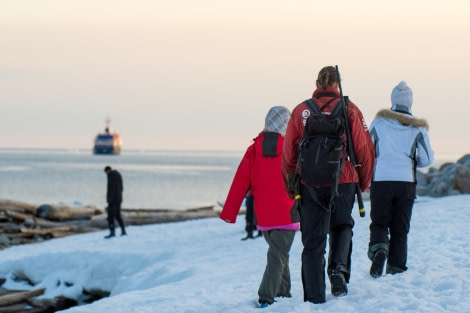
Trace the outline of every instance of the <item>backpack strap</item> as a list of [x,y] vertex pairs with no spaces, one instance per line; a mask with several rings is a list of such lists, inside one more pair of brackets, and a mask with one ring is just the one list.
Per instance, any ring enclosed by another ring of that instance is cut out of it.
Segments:
[[319,109],[317,104],[313,98],[311,98],[304,101],[304,102],[310,110],[311,110],[317,113],[321,113],[321,110]]
[[[316,113],[321,113],[324,109],[325,108],[330,105],[330,103],[337,99],[337,97],[334,97],[322,106],[323,107],[318,108],[318,106],[314,99],[312,98],[308,99],[304,101],[309,108]],[[339,101],[332,111],[332,113],[336,115],[341,112],[337,112],[339,109],[340,108],[336,109],[338,107]]]
[[342,114],[343,106],[344,104],[342,100],[341,100],[337,102],[335,107],[332,111],[331,114],[333,115],[340,116]]

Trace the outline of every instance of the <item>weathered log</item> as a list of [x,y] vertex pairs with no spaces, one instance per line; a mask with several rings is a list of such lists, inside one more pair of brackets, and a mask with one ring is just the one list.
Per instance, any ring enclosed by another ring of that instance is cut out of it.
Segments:
[[29,306],[25,301],[24,303],[12,305],[13,306],[1,307],[0,313],[50,313],[55,311],[52,311],[48,308],[30,308],[30,304]]
[[36,206],[28,203],[18,201],[8,200],[0,200],[0,211],[7,211],[5,210],[15,211],[23,213],[28,212],[26,213],[35,214],[36,212]]
[[175,211],[159,212],[147,212],[143,211],[133,212],[125,212],[121,215],[123,215],[124,222],[129,225],[142,225],[172,222],[213,217],[217,216],[217,212],[213,210],[187,211],[181,211],[173,210]]
[[74,219],[78,218],[85,219],[83,218],[90,219],[92,215],[98,214],[102,214],[103,211],[95,207],[74,207],[54,205],[43,205],[39,207],[38,206],[36,215],[40,217],[55,221],[62,221]]
[[40,288],[42,289],[38,289],[29,291],[20,291],[2,295],[0,297],[0,306],[4,306],[13,304],[21,302],[26,300],[26,299],[41,295],[45,292],[45,288]]
[[38,235],[42,236],[55,233],[65,232],[72,233],[71,228],[72,227],[67,226],[63,226],[61,227],[52,228],[44,229],[29,229],[21,228],[21,233],[29,235]]
[[2,226],[2,232],[5,233],[17,233],[21,231],[21,226],[17,224],[8,222],[10,223],[4,223]]
[[64,223],[63,222],[51,221],[38,217],[34,217],[36,227],[45,228],[51,228],[60,227],[64,225]]
[[7,216],[14,219],[15,220],[22,222],[26,221],[26,220],[31,218],[31,216],[30,215],[17,212],[9,210],[6,210],[5,212],[6,216]]
[[55,312],[59,310],[63,310],[78,305],[77,301],[66,297],[60,296],[52,299],[43,299],[31,298],[26,301],[31,305],[31,306],[43,308],[47,308],[52,311],[50,312]]

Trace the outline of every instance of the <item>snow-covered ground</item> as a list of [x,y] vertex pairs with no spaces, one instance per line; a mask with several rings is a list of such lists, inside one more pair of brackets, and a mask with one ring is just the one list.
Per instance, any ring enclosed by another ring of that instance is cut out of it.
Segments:
[[[240,215],[236,225],[228,224],[216,218],[165,224],[129,227],[128,236],[103,239],[107,232],[88,233],[40,243],[13,247],[0,252],[0,277],[8,278],[3,287],[11,289],[33,289],[45,287],[47,292],[41,297],[52,298],[58,295],[77,297],[85,289],[97,288],[110,291],[112,295],[90,304],[71,308],[65,312],[111,312],[115,313],[174,312],[264,312],[381,312],[470,312],[470,194],[443,198],[419,198],[414,208],[409,239],[408,272],[374,279],[369,276],[370,263],[367,256],[370,217],[360,218],[355,208],[354,215],[355,219],[352,273],[348,296],[339,298],[332,297],[327,281],[327,302],[323,304],[304,303],[300,273],[302,245],[299,232],[296,236],[290,255],[290,266],[292,282],[292,298],[282,298],[266,309],[256,308],[258,286],[265,267],[267,245],[262,238],[244,241],[244,216]],[[22,273],[36,283],[34,287],[12,279]]]

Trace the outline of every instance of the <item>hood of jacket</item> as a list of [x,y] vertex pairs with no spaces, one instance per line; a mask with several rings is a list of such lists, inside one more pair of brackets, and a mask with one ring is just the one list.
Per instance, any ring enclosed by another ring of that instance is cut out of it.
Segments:
[[396,112],[389,109],[381,109],[376,115],[377,118],[380,118],[386,120],[394,120],[405,126],[423,127],[427,130],[429,130],[429,126],[426,120],[424,119],[417,118],[411,115]]
[[275,132],[262,131],[257,137],[253,139],[254,143],[257,147],[264,157],[276,157],[282,153],[283,143],[284,136],[280,134]]

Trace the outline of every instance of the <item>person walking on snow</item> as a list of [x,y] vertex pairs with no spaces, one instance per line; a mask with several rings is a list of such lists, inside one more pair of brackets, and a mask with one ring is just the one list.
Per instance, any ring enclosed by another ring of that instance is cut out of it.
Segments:
[[246,237],[245,237],[240,240],[254,239],[258,237],[262,236],[262,232],[258,231],[256,237],[252,234],[256,229],[256,217],[254,211],[254,201],[253,197],[249,191],[247,195],[245,198],[246,210],[246,214],[245,218],[246,222],[246,226],[245,229],[247,233]]
[[[301,180],[300,189],[300,209],[303,250],[302,255],[302,279],[304,294],[304,302],[321,303],[326,302],[325,291],[325,256],[328,232],[329,234],[329,251],[327,269],[331,287],[331,291],[334,296],[344,296],[348,293],[347,284],[350,278],[351,264],[352,241],[354,221],[351,214],[354,203],[356,184],[360,180],[360,188],[363,192],[370,184],[374,163],[374,152],[371,139],[361,111],[355,104],[349,101],[347,105],[348,118],[358,167],[357,172],[350,160],[346,159],[342,168],[338,184],[338,195],[331,210],[325,211],[329,206],[332,193],[331,185],[317,187],[313,186],[307,186]],[[306,103],[302,102],[294,108],[286,132],[282,157],[282,170],[285,187],[290,197],[294,199],[294,191],[290,189],[289,178],[298,174],[297,169],[299,143],[303,136],[306,122],[311,113]],[[312,96],[319,108],[326,106],[323,112],[331,112],[341,100],[338,76],[335,66],[326,66],[319,72],[316,84],[316,88]],[[325,225],[325,214],[329,214],[329,225]],[[314,190],[315,200],[310,192],[310,188]]]
[[401,81],[392,91],[391,98],[392,105],[391,109],[384,109],[379,111],[370,126],[370,130],[375,149],[376,159],[375,168],[370,190],[371,213],[370,238],[368,256],[371,261],[370,275],[375,278],[382,276],[385,263],[387,259],[386,273],[391,274],[399,273],[407,270],[407,236],[409,231],[413,205],[416,195],[416,168],[429,166],[433,161],[434,155],[428,136],[428,123],[423,119],[415,118],[412,114],[413,95],[412,91],[405,81]]
[[110,232],[105,238],[110,238],[115,236],[115,225],[114,221],[117,220],[121,228],[121,236],[126,235],[125,227],[123,220],[121,216],[121,208],[123,187],[123,183],[121,174],[117,170],[113,170],[110,166],[106,166],[104,170],[107,175],[107,217],[108,225]]
[[253,143],[247,149],[236,172],[225,203],[219,218],[228,223],[235,223],[242,203],[249,189],[254,198],[254,209],[257,221],[257,229],[261,231],[269,247],[267,253],[267,263],[258,292],[258,300],[260,307],[266,307],[275,302],[275,297],[291,297],[291,283],[289,265],[289,252],[294,239],[295,233],[299,228],[299,219],[298,212],[294,206],[294,201],[288,198],[283,185],[281,170],[281,155],[284,139],[284,133],[291,113],[286,107],[276,106],[270,109],[266,117],[264,130],[255,138]]

